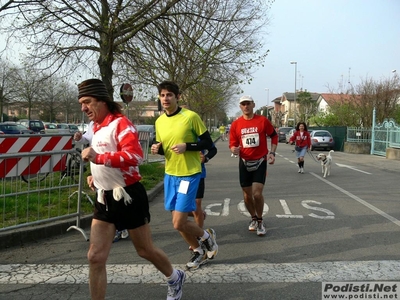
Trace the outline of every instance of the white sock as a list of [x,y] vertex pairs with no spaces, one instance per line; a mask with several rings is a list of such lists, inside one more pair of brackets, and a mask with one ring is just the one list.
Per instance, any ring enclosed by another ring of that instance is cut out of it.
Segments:
[[168,277],[167,278],[168,283],[172,283],[176,282],[179,278],[178,273],[176,269],[173,269],[173,270],[172,274]]
[[192,251],[197,252],[201,253],[199,254],[204,254],[204,251],[201,246],[200,246]]
[[203,241],[209,238],[209,236],[210,236],[208,232],[204,230],[204,233],[202,237],[201,238],[202,242]]

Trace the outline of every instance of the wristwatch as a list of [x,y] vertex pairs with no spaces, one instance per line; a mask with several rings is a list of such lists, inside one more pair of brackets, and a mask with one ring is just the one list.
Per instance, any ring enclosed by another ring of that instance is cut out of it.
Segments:
[[269,154],[272,154],[275,158],[275,152],[269,152]]

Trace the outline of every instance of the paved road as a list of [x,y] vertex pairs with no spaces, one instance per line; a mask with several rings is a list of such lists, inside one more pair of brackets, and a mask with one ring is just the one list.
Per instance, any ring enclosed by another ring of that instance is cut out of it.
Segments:
[[[400,236],[399,178],[400,162],[374,156],[349,154],[338,152],[333,153],[334,164],[329,179],[322,179],[320,166],[310,156],[306,157],[305,174],[298,174],[292,147],[283,143],[279,144],[276,164],[268,168],[267,183],[264,192],[266,203],[264,216],[268,230],[266,237],[259,237],[253,232],[248,232],[247,227],[249,219],[244,210],[241,191],[238,184],[237,159],[231,158],[227,148],[227,142],[217,142],[218,155],[208,163],[208,176],[206,182],[206,196],[203,202],[208,214],[206,225],[215,229],[218,235],[219,253],[215,259],[199,270],[188,273],[184,291],[184,299],[321,299],[321,283],[333,281],[400,281],[400,262],[399,258]],[[14,247],[0,252],[0,299],[88,299],[86,251],[89,245],[77,231],[71,231],[66,234],[21,247]],[[108,261],[109,283],[107,299],[165,299],[166,288],[162,276],[150,265],[134,253],[130,241],[123,240],[114,244]],[[169,214],[163,208],[163,197],[162,193],[151,202],[153,239],[166,252],[176,267],[183,268],[189,257],[187,246],[172,228]]]

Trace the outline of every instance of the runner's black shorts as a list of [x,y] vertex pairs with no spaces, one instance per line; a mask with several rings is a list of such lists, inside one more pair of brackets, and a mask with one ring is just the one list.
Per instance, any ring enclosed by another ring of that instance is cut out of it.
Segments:
[[243,162],[242,159],[239,159],[239,174],[240,186],[243,187],[247,187],[252,186],[252,182],[256,182],[264,184],[266,180],[267,164],[265,159],[258,168],[257,170],[250,172],[247,171],[246,167]]
[[148,201],[147,193],[144,187],[139,181],[133,184],[124,188],[126,192],[131,196],[132,202],[125,205],[124,199],[117,201],[113,198],[113,191],[104,191],[104,200],[105,204],[101,204],[96,199],[93,218],[99,220],[115,224],[117,230],[130,229],[134,229],[144,225],[150,222],[149,202]]
[[196,199],[202,199],[204,198],[205,184],[205,179],[203,178],[201,178],[199,184],[196,195]]

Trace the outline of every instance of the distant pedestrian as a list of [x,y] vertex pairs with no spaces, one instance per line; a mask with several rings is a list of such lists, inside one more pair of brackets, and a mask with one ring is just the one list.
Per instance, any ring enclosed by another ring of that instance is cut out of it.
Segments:
[[307,126],[305,122],[299,122],[296,127],[296,130],[293,134],[289,141],[290,144],[295,144],[295,150],[299,168],[298,173],[304,174],[304,159],[305,155],[307,152],[311,147],[311,139],[310,134],[307,129]]
[[185,272],[174,269],[165,253],[160,249],[155,247],[151,239],[149,205],[146,191],[140,181],[139,165],[143,162],[143,152],[140,146],[137,131],[129,119],[122,114],[120,105],[111,100],[105,85],[100,79],[89,79],[78,85],[79,94],[78,98],[82,110],[93,123],[93,136],[91,146],[82,150],[82,159],[90,162],[92,175],[87,178],[88,185],[97,193],[91,229],[89,250],[87,255],[89,263],[89,286],[92,299],[105,299],[107,284],[106,264],[116,229],[127,228],[132,241],[138,255],[152,263],[159,271],[165,275],[168,288],[167,300],[177,300],[182,298],[182,286],[185,280]]
[[220,137],[221,141],[224,141],[226,138],[225,139],[226,135],[226,128],[223,123],[222,125],[221,123],[221,126],[219,128]]
[[[278,142],[278,136],[274,128],[268,119],[263,116],[254,114],[254,110],[255,104],[251,96],[242,96],[239,101],[239,106],[243,113],[241,117],[236,120],[231,124],[229,146],[233,155],[239,155],[239,178],[243,193],[245,205],[252,218],[248,227],[249,231],[257,231],[257,235],[262,236],[266,234],[266,228],[263,219],[263,214],[264,203],[263,190],[266,179],[267,166],[266,161],[273,165],[275,161],[275,153]],[[267,136],[271,137],[271,151],[269,151],[267,144]]]

